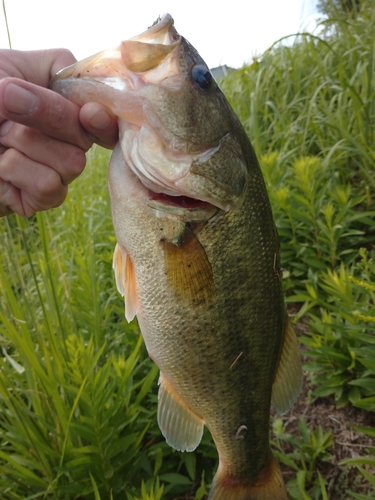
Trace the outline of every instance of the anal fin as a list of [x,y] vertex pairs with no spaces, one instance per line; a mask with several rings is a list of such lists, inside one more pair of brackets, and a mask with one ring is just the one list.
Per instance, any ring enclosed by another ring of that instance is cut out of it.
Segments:
[[204,428],[204,424],[203,420],[190,410],[180,396],[162,374],[160,374],[158,401],[158,413],[157,417],[159,426],[168,444],[179,451],[192,451],[197,447],[201,440]]
[[282,350],[275,378],[272,389],[272,403],[278,413],[282,414],[287,412],[293,405],[301,391],[303,380],[303,376],[299,351],[297,339],[289,317],[287,317],[285,328],[284,339]]
[[125,317],[128,322],[133,320],[138,311],[138,304],[134,266],[130,257],[124,249],[117,243],[114,251],[113,260],[113,268],[115,272],[116,285],[120,294],[124,297],[125,305]]

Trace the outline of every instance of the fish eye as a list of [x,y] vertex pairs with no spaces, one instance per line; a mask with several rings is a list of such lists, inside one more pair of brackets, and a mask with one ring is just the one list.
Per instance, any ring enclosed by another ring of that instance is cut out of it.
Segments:
[[205,66],[201,65],[197,65],[192,68],[191,74],[192,80],[195,86],[203,90],[207,90],[211,85],[213,79],[212,75],[208,69]]

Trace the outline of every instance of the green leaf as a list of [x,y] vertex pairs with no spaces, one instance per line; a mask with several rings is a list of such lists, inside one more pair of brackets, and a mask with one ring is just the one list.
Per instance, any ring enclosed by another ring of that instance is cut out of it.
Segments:
[[373,397],[364,398],[354,403],[354,406],[365,409],[365,410],[370,411],[374,411],[375,409],[375,396],[371,396]]
[[372,496],[360,494],[350,491],[347,492],[354,498],[358,500],[367,500],[373,498],[375,498],[375,496]]
[[319,483],[322,495],[322,500],[328,500],[328,495],[326,489],[326,482],[323,478],[318,470],[317,472],[319,481]]
[[93,487],[94,495],[95,500],[101,500],[101,499],[97,485],[94,478],[91,473],[92,472],[89,472],[91,481]]
[[360,426],[353,425],[352,427],[356,430],[363,433],[373,437],[375,437],[375,428],[372,427]]
[[375,475],[369,472],[364,469],[359,465],[357,465],[357,467],[368,482],[374,487],[375,487]]
[[307,472],[303,470],[299,470],[296,477],[297,479],[297,483],[299,490],[302,495],[303,500],[312,500],[311,498],[306,491],[305,487],[306,483],[306,478]]
[[340,462],[342,465],[349,464],[358,466],[359,465],[364,465],[375,466],[375,457],[361,457],[357,458],[347,459]]

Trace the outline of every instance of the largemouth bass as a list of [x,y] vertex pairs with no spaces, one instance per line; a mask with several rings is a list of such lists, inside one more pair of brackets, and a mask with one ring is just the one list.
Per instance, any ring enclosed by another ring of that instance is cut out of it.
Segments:
[[297,341],[286,312],[280,276],[279,243],[263,178],[254,152],[244,130],[200,55],[175,29],[172,17],[167,14],[144,33],[121,43],[117,49],[105,51],[61,71],[52,79],[51,88],[80,105],[92,100],[103,104],[119,117],[119,141],[110,160],[109,184],[113,221],[118,242],[113,261],[118,289],[125,298],[126,318],[130,321],[136,315],[150,356],[160,368],[158,423],[168,443],[177,450],[192,451],[198,446],[206,423],[216,444],[220,462],[209,495],[210,500],[288,499],[278,464],[269,446],[269,415],[271,402],[282,414],[292,406],[301,389],[302,376]]

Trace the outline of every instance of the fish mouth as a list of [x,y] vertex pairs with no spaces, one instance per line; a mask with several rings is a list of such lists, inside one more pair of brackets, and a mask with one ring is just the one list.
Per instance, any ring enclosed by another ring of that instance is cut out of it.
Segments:
[[156,193],[148,189],[149,199],[147,204],[152,210],[176,216],[188,222],[205,222],[212,218],[220,209],[209,202],[185,196],[173,196],[163,193]]
[[[64,87],[69,86],[68,81],[80,79],[84,81],[104,85],[119,91],[135,89],[141,80],[144,84],[148,77],[152,79],[156,77],[151,70],[156,70],[160,79],[159,69],[168,58],[169,54],[181,44],[182,38],[174,27],[174,21],[170,14],[164,14],[157,23],[141,34],[121,42],[117,48],[103,51],[80,61],[59,71],[50,81],[50,88],[64,94]],[[134,73],[146,73],[141,79],[138,75],[134,78]],[[165,67],[161,69],[165,72],[169,70]],[[87,102],[87,95],[84,100]]]
[[210,207],[213,205],[205,201],[200,200],[186,196],[174,196],[168,195],[164,193],[156,193],[149,190],[151,200],[164,204],[172,206],[177,206],[183,208],[187,210],[193,210],[197,208],[206,207]]

